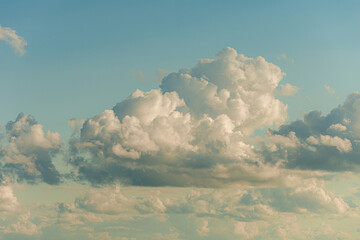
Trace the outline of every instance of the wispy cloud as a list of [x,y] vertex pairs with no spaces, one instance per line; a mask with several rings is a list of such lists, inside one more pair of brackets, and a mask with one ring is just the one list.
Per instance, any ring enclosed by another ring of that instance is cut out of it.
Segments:
[[280,90],[276,90],[275,94],[279,96],[286,96],[286,97],[290,96],[294,96],[300,89],[299,87],[292,85],[288,83],[284,84],[286,85],[280,84]]
[[27,44],[27,43],[23,38],[23,37],[17,35],[15,30],[12,29],[8,27],[2,27],[0,24],[0,40],[3,40],[10,44],[14,49],[17,52],[21,55],[24,55],[25,53],[25,49],[24,49]]
[[284,60],[290,62],[292,64],[294,64],[294,58],[291,58],[286,55],[286,54],[282,54],[278,56],[277,59],[280,60]]

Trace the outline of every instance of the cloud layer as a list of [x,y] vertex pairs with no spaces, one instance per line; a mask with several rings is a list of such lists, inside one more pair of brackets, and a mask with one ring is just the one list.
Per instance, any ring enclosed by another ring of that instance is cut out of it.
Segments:
[[[146,222],[147,218],[153,223],[157,221],[157,225],[166,225],[171,222],[176,226],[181,226],[173,219],[183,219],[192,223],[186,226],[182,233],[170,231],[182,240],[185,235],[185,239],[195,239],[208,236],[215,239],[219,235],[226,234],[226,239],[259,239],[263,238],[272,239],[318,239],[321,235],[325,239],[336,239],[336,237],[343,236],[340,232],[336,233],[328,224],[325,229],[319,229],[324,223],[306,229],[298,220],[294,214],[308,219],[320,217],[322,218],[357,217],[350,212],[357,212],[359,208],[351,208],[343,199],[324,189],[321,183],[315,180],[309,180],[294,188],[265,188],[245,189],[241,188],[223,189],[202,189],[190,190],[167,188],[155,191],[141,189],[142,195],[138,196],[124,192],[119,186],[88,190],[76,198],[74,202],[58,203],[58,209],[57,222],[61,223],[63,227],[78,231],[89,222],[95,224],[110,221],[118,221],[122,223],[127,221]],[[131,236],[136,232],[142,232],[145,226],[137,224],[137,231],[133,229]],[[155,229],[150,229],[147,233],[154,233]],[[177,193],[168,195],[172,191]],[[217,228],[218,223],[222,225]]]

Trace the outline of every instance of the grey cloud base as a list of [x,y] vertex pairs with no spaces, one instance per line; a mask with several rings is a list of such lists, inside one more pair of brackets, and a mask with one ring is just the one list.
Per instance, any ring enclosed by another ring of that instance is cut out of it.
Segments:
[[[298,120],[282,126],[277,131],[273,130],[269,131],[270,144],[264,144],[263,149],[259,154],[263,155],[268,162],[276,162],[282,159],[284,167],[293,169],[295,168],[311,170],[342,171],[358,171],[360,164],[360,150],[359,146],[360,134],[360,93],[355,92],[349,95],[343,104],[333,109],[328,115],[324,116],[318,111],[312,111],[304,115],[304,120]],[[287,139],[287,142],[279,141],[280,138]],[[292,135],[292,140],[288,137]]]

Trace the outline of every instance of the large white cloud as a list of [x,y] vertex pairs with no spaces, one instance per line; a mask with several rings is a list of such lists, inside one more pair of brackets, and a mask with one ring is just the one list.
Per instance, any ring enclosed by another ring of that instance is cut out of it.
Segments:
[[85,121],[81,129],[79,137],[71,140],[72,158],[70,162],[78,172],[80,178],[89,180],[96,185],[120,180],[127,184],[143,185],[212,186],[244,181],[249,182],[265,182],[278,177],[279,173],[275,168],[264,164],[254,153],[253,146],[246,143],[246,139],[256,129],[283,123],[286,118],[286,106],[274,97],[274,91],[283,75],[279,67],[267,62],[261,57],[253,59],[237,53],[233,48],[226,48],[217,55],[216,59],[201,59],[194,68],[170,74],[162,80],[161,88],[145,92],[138,90],[113,108]]
[[0,24],[0,40],[3,40],[10,44],[15,50],[17,52],[21,55],[23,55],[25,52],[24,48],[27,44],[23,37],[17,35],[15,30],[12,29],[7,27],[2,27]]

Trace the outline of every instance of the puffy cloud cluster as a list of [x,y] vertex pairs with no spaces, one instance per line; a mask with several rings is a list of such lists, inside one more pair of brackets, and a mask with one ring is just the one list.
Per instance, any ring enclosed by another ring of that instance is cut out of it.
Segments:
[[0,186],[0,212],[2,213],[6,213],[15,211],[18,205],[18,201],[16,196],[15,196],[11,187],[9,186]]
[[244,203],[255,203],[266,205],[280,212],[291,212],[304,213],[308,212],[317,213],[333,213],[342,214],[346,212],[349,208],[342,198],[337,197],[326,191],[315,183],[311,183],[295,188],[275,188],[257,189],[243,197]]
[[274,91],[283,75],[279,67],[267,62],[262,57],[248,58],[231,48],[226,48],[217,55],[216,59],[201,59],[194,68],[169,74],[163,79],[159,89],[145,92],[138,90],[113,108],[85,121],[78,136],[72,139],[71,144],[72,157],[70,163],[75,167],[80,179],[85,179],[95,184],[104,184],[119,180],[126,184],[138,185],[215,186],[244,181],[253,182],[265,182],[278,177],[278,172],[270,166],[263,164],[253,151],[253,146],[246,143],[246,139],[256,129],[283,123],[286,118],[286,106],[274,97]]
[[[311,221],[331,221],[328,219],[351,218],[356,217],[359,209],[355,206],[350,206],[340,197],[325,189],[320,181],[306,181],[294,188],[234,188],[212,189],[166,188],[120,187],[119,185],[101,188],[87,188],[73,200],[42,204],[38,203],[27,210],[20,206],[14,214],[0,217],[0,236],[5,239],[9,236],[15,236],[19,238],[27,238],[23,235],[38,235],[34,238],[46,239],[56,232],[66,232],[66,234],[59,234],[60,239],[72,235],[76,232],[78,236],[94,236],[103,237],[101,233],[108,232],[110,239],[115,239],[119,236],[141,239],[147,236],[160,235],[167,239],[177,239],[171,234],[176,233],[180,239],[197,239],[201,237],[217,238],[223,234],[229,239],[255,239],[259,238],[274,239],[305,239],[300,237],[306,235],[306,239],[319,239],[315,236],[322,235],[337,236],[336,231],[327,226],[327,232],[317,228],[320,224],[316,224],[315,228],[307,228],[306,224],[299,223],[297,219],[311,219]],[[8,198],[16,200],[8,187],[6,191],[11,193]]]
[[0,40],[3,40],[10,44],[20,55],[23,55],[25,52],[24,48],[27,44],[25,40],[20,36],[17,35],[15,30],[12,29],[7,27],[2,27],[0,24]]
[[335,108],[329,114],[322,116],[320,111],[312,111],[304,115],[304,120],[299,120],[283,125],[277,130],[272,130],[268,132],[268,141],[265,145],[261,153],[267,161],[275,162],[281,159],[283,165],[287,168],[316,169],[332,171],[359,171],[359,166],[360,150],[359,146],[360,140],[360,93],[356,92],[349,95],[343,104]]
[[134,203],[120,192],[120,187],[117,185],[115,189],[111,188],[106,188],[98,190],[91,190],[86,192],[75,200],[76,206],[87,211],[92,212],[104,214],[115,214],[124,213],[130,211]]
[[254,239],[254,238],[259,236],[264,230],[264,228],[268,227],[269,224],[268,223],[264,221],[260,221],[248,222],[238,221],[240,222],[236,222],[234,226],[234,234],[242,236],[245,239]]
[[52,161],[53,155],[60,150],[61,137],[59,133],[47,131],[45,134],[42,124],[38,124],[32,116],[20,113],[15,121],[10,121],[6,126],[6,133],[7,143],[0,148],[1,169],[3,174],[16,175],[19,181],[25,180],[29,182],[33,183],[40,179],[49,184],[58,184],[60,181],[60,174],[56,169]]
[[238,53],[233,49],[228,47],[218,53],[216,59],[201,59],[196,66],[189,70],[181,70],[177,73],[172,73],[163,79],[160,87],[165,92],[169,92],[176,91],[185,102],[192,116],[199,117],[205,114],[213,118],[215,118],[223,114],[229,117],[240,132],[247,134],[252,133],[255,129],[276,124],[281,124],[286,118],[286,106],[274,97],[274,90],[278,85],[284,74],[279,67],[265,61],[264,57],[250,58]]
[[33,223],[30,219],[30,212],[26,212],[18,217],[18,221],[15,223],[8,226],[4,231],[6,233],[12,233],[28,235],[37,235],[41,233],[40,227]]

